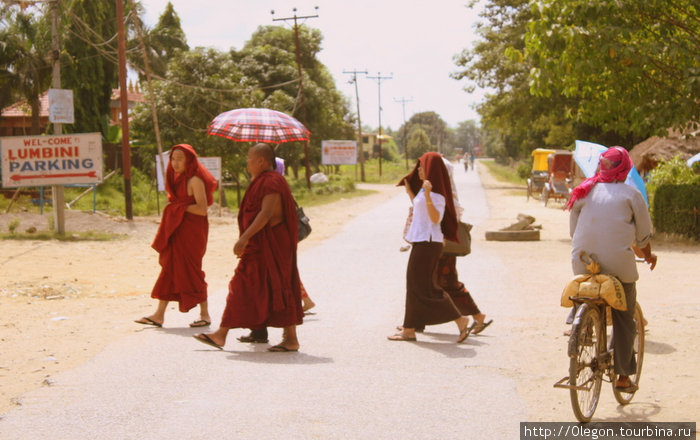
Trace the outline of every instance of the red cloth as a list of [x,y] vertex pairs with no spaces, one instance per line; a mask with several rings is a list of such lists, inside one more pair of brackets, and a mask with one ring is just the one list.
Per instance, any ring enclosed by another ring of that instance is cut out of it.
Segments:
[[407,175],[401,179],[397,186],[401,186],[408,185],[415,197],[422,188],[423,182],[420,178],[418,172],[419,164],[424,170],[426,179],[430,181],[432,185],[432,192],[440,194],[445,198],[446,204],[445,212],[441,224],[441,230],[445,238],[452,241],[459,242],[457,231],[458,222],[454,202],[449,174],[447,169],[440,154],[435,152],[426,152],[418,160],[413,170]]
[[246,191],[238,214],[239,234],[243,233],[250,225],[261,210],[263,198],[267,195],[278,193],[281,197],[284,221],[273,227],[268,224],[251,237],[240,259],[230,283],[226,306],[221,321],[221,327],[240,328],[283,327],[302,324],[303,320],[300,283],[296,257],[298,231],[296,209],[290,189],[284,177],[272,171],[265,171],[253,180]]
[[614,146],[605,151],[601,154],[601,158],[607,159],[617,165],[607,170],[601,162],[597,173],[590,178],[586,179],[574,189],[568,203],[565,208],[571,209],[577,199],[585,198],[590,192],[597,182],[605,183],[618,182],[624,182],[628,174],[633,166],[633,162],[630,157],[628,152],[623,148],[618,146]]
[[166,173],[166,189],[170,203],[164,208],[160,225],[151,247],[159,252],[160,274],[152,290],[151,297],[161,300],[178,301],[180,312],[186,312],[207,299],[207,285],[202,267],[202,260],[206,250],[208,235],[208,217],[186,212],[187,207],[195,203],[195,197],[187,194],[187,180],[196,175],[204,180],[208,201],[213,201],[213,192],[216,187],[216,181],[206,169],[198,162],[193,148],[185,144],[174,146],[171,152],[180,148],[187,154],[187,170],[183,173],[176,175],[170,163]]

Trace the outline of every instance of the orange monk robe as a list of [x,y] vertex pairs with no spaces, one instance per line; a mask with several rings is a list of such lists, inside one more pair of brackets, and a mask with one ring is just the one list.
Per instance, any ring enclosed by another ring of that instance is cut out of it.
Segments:
[[160,225],[152,246],[159,254],[159,262],[162,269],[152,291],[151,298],[168,301],[178,301],[180,312],[186,312],[207,299],[207,285],[202,267],[202,262],[206,249],[208,237],[208,217],[186,212],[188,206],[196,203],[194,196],[187,195],[187,180],[196,175],[204,181],[208,204],[213,202],[213,192],[216,187],[216,181],[211,175],[197,160],[196,154],[191,146],[181,143],[170,150],[181,149],[187,156],[187,170],[179,175],[175,174],[171,164],[167,165],[166,188],[170,202],[164,209]]
[[221,327],[239,328],[284,327],[301,324],[303,320],[301,293],[296,254],[298,233],[297,218],[295,204],[286,180],[274,171],[265,171],[254,179],[248,188],[242,201],[238,216],[239,234],[243,233],[250,225],[261,210],[263,198],[267,195],[278,193],[281,197],[284,221],[272,228],[269,223],[249,239],[229,285],[229,293],[221,323]]

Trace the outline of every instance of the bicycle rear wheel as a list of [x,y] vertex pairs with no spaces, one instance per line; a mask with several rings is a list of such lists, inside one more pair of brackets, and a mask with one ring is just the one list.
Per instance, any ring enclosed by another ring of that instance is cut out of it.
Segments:
[[[643,362],[645,338],[644,319],[641,307],[637,301],[634,316],[636,336],[633,344],[634,350],[634,355],[636,359],[636,369],[635,374],[629,376],[632,384],[638,387],[640,379]],[[613,392],[617,401],[623,405],[628,404],[632,399],[636,391],[630,392],[622,392],[615,387],[617,377],[616,373],[612,382]]]
[[576,314],[569,343],[570,366],[569,373],[570,396],[573,412],[579,422],[589,422],[598,406],[604,368],[601,356],[606,352],[601,334],[604,330],[599,311],[595,307],[588,304],[582,304]]

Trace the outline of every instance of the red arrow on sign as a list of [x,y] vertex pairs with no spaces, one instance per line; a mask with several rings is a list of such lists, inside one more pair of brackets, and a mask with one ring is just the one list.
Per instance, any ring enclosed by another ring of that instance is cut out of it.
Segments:
[[70,177],[91,177],[96,178],[97,176],[96,171],[92,171],[85,173],[70,173],[66,174],[38,175],[26,175],[28,176],[16,175],[16,174],[11,176],[10,179],[16,181],[27,179],[40,179]]

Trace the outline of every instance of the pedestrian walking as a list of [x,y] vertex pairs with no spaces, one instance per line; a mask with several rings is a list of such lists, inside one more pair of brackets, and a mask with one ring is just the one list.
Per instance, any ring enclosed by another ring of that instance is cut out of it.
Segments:
[[459,331],[457,342],[463,342],[469,335],[469,319],[461,314],[447,293],[436,284],[436,271],[438,262],[442,252],[443,238],[457,240],[457,219],[448,172],[440,154],[429,151],[420,157],[413,171],[403,178],[398,184],[405,186],[406,190],[413,202],[413,214],[406,238],[412,245],[406,276],[406,298],[404,320],[400,332],[388,337],[391,341],[416,341],[415,328],[455,321]]
[[210,326],[211,319],[208,311],[207,292],[207,285],[202,267],[202,260],[206,251],[209,227],[207,213],[207,207],[213,203],[213,194],[218,182],[205,167],[198,162],[196,152],[192,146],[187,144],[178,144],[171,149],[166,173],[165,186],[169,202],[163,210],[162,219],[152,246],[159,254],[160,274],[152,290],[151,297],[159,300],[155,313],[134,321],[140,324],[162,327],[167,304],[171,301],[178,302],[180,312],[186,312],[199,304],[200,308],[200,318],[189,325],[192,327]]
[[[267,343],[269,340],[267,327],[253,328],[249,334],[238,337],[237,340],[244,343]],[[302,309],[305,314],[310,309],[316,305],[309,296],[303,284],[300,279],[300,284],[302,304]],[[284,159],[275,156],[275,165],[274,170],[281,175],[285,177],[285,164]]]
[[273,170],[274,151],[268,144],[257,144],[248,151],[247,168],[252,178],[241,204],[238,216],[239,238],[233,248],[234,254],[240,259],[229,285],[229,292],[219,329],[213,333],[193,335],[200,342],[221,349],[225,345],[228,332],[233,328],[257,329],[270,326],[285,328],[282,343],[267,349],[276,352],[298,351],[299,345],[295,328],[303,322],[299,276],[297,268],[297,246],[298,230],[296,208],[289,186],[284,178]]

